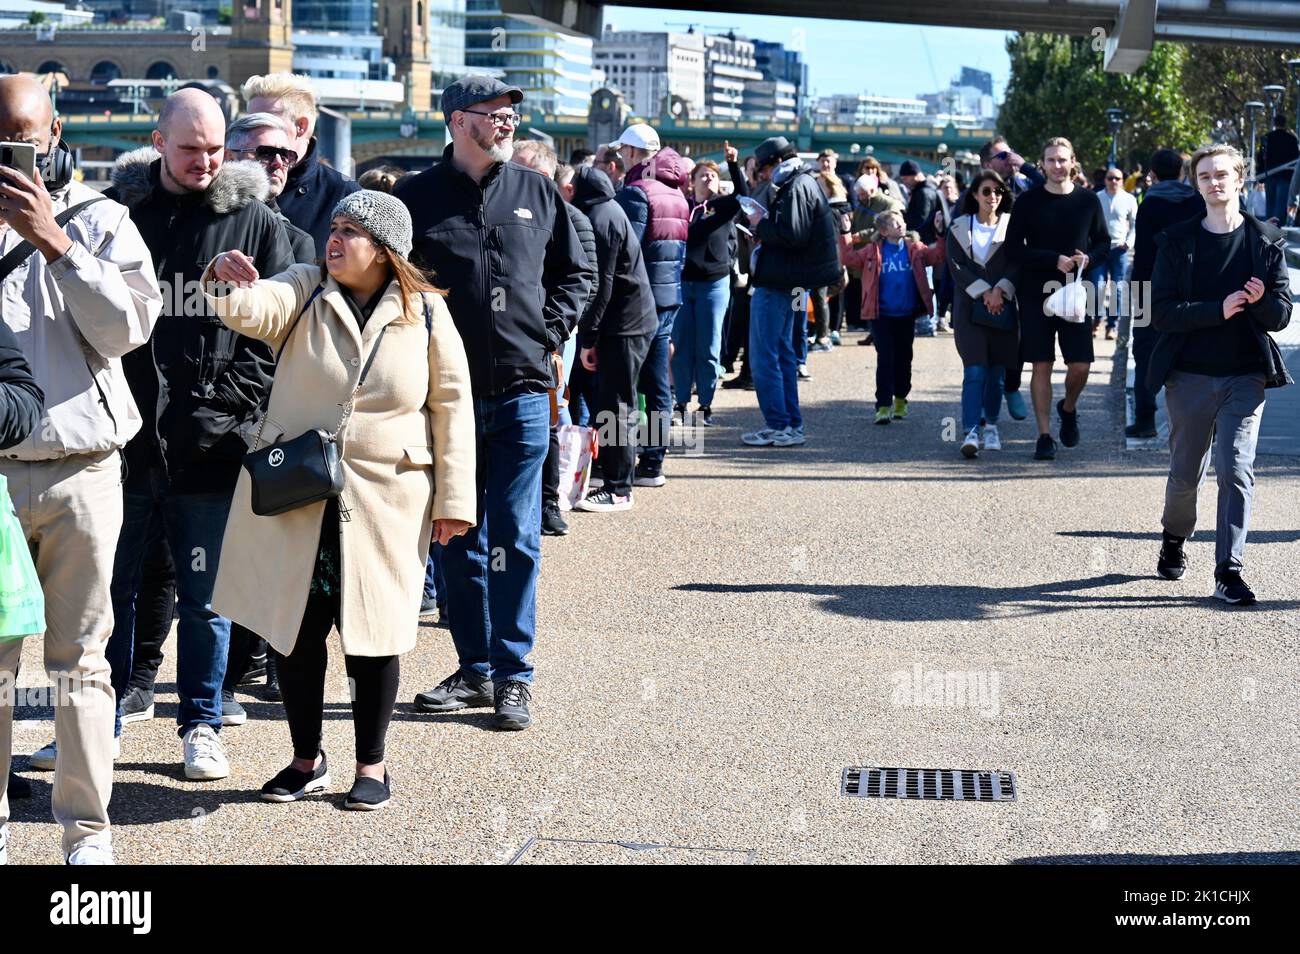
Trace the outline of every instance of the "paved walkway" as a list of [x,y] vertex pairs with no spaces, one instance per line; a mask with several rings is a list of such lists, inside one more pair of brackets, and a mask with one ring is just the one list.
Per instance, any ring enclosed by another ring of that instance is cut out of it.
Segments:
[[[352,744],[345,683],[337,657],[330,672],[325,744],[334,762],[335,794],[303,804],[263,805],[255,791],[289,756],[280,706],[242,695],[252,721],[223,733],[235,771],[227,781],[203,784],[182,780],[170,643],[156,721],[127,727],[112,806],[120,862],[996,862],[1147,857],[1300,860],[1296,632],[1300,592],[1300,458],[1261,457],[1248,572],[1265,604],[1232,612],[1211,601],[1213,527],[1189,543],[1190,573],[1177,585],[1153,578],[1165,457],[1122,451],[1122,403],[1106,343],[1082,407],[1083,444],[1051,463],[1032,462],[1033,427],[1007,423],[1002,454],[962,461],[955,418],[961,371],[950,337],[919,341],[912,419],[885,428],[870,425],[866,403],[874,351],[855,346],[856,334],[832,353],[812,356],[813,381],[803,385],[810,443],[799,449],[745,449],[738,431],[759,421],[751,393],[722,391],[699,457],[671,457],[667,487],[637,492],[637,510],[622,515],[573,515],[570,537],[546,541],[539,609],[537,725],[523,734],[492,734],[484,712],[436,718],[413,712],[409,700],[455,667],[447,631],[429,628],[403,664],[403,688],[389,743],[396,801],[378,816],[340,810]],[[1020,796],[1015,803],[901,802],[841,797],[841,770],[856,765],[1013,770]],[[58,862],[57,835],[49,815],[50,776],[35,772],[36,797],[17,804],[11,856],[15,862]],[[49,739],[48,713],[21,711],[15,751],[27,754]],[[27,641],[28,672],[38,664],[38,641]],[[1201,503],[1212,514],[1215,491],[1206,487]]]

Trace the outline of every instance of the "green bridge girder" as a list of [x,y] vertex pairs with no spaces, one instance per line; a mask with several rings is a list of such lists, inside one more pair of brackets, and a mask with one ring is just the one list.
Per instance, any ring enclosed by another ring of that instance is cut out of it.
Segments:
[[[860,126],[804,122],[796,123],[728,122],[711,120],[662,118],[650,121],[665,144],[675,146],[696,158],[720,156],[724,140],[746,152],[771,135],[784,135],[804,151],[817,151],[831,146],[845,159],[855,154],[865,156],[867,148],[881,161],[896,162],[911,157],[930,170],[936,169],[942,143],[948,155],[977,150],[995,132],[991,129],[959,129],[899,124]],[[348,112],[354,151],[364,155],[378,145],[387,155],[428,154],[441,149],[446,132],[441,111]],[[64,135],[71,146],[106,146],[117,150],[146,142],[156,122],[156,116],[144,113],[136,115],[72,115],[64,118]],[[532,129],[546,134],[562,145],[588,144],[588,126],[584,120],[525,112],[520,129],[524,136]]]

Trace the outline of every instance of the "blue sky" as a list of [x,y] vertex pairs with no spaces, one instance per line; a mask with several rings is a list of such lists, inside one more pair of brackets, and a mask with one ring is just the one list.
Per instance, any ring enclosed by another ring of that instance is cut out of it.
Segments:
[[1001,101],[1009,72],[1009,60],[1005,50],[1006,32],[806,18],[748,15],[606,6],[604,22],[621,29],[685,31],[690,22],[709,33],[732,28],[753,38],[798,45],[800,37],[810,72],[810,85],[817,95],[858,92],[904,97],[943,89],[963,64],[993,73],[995,100]]

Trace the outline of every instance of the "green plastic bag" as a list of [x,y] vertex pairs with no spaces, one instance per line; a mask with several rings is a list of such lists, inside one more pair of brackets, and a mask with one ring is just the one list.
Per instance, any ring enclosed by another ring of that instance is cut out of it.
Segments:
[[0,640],[18,639],[45,632],[44,595],[26,538],[8,493],[7,478],[0,474]]

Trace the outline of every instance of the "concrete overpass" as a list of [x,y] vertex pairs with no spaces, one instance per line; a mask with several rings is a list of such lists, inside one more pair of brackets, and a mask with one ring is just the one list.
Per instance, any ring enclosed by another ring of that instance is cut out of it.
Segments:
[[[1300,45],[1300,3],[1295,0],[981,0],[963,3],[949,0],[677,0],[619,0],[619,5],[702,11],[855,20],[1092,36],[1104,46],[1106,70],[1114,72],[1133,72],[1145,62],[1155,40],[1277,46]],[[560,24],[599,35],[601,6],[587,0],[501,0],[505,12],[541,16]]]

